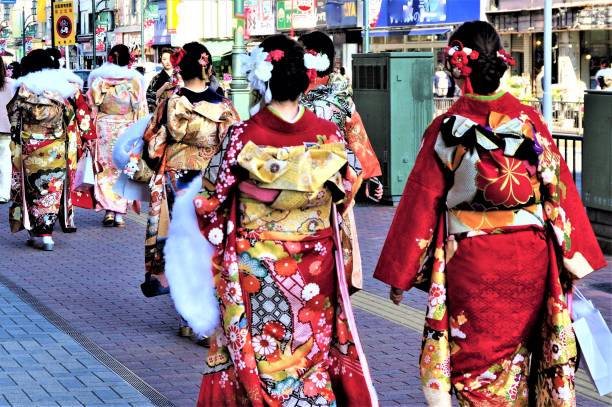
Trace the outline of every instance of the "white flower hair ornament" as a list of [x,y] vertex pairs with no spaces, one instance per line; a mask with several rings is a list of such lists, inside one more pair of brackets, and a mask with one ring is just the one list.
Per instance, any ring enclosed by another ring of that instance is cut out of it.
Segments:
[[253,106],[250,111],[251,115],[256,114],[260,109],[262,104],[269,104],[272,100],[272,94],[269,85],[269,80],[271,79],[273,67],[273,61],[279,61],[284,55],[284,51],[280,50],[274,50],[267,52],[259,47],[255,47],[249,55],[243,55],[242,65],[243,69],[247,75],[247,79],[251,88],[259,93],[263,97],[262,102]]
[[313,50],[306,50],[304,57],[304,64],[307,70],[308,76],[311,82],[315,81],[317,77],[317,72],[324,72],[329,69],[331,63],[327,55],[323,53],[318,53]]

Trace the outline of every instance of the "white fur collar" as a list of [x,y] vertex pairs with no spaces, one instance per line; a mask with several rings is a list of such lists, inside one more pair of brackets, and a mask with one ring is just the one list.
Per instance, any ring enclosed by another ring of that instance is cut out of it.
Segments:
[[22,85],[31,92],[39,96],[46,92],[59,94],[64,98],[74,97],[78,90],[75,84],[82,85],[83,81],[71,72],[64,70],[58,70],[48,69],[29,74],[16,80],[13,84],[13,88],[16,92]]
[[98,68],[92,71],[89,76],[88,81],[89,88],[91,87],[94,81],[99,78],[110,79],[136,79],[140,81],[142,86],[140,87],[144,87],[144,77],[137,71],[124,66],[120,66],[107,62]]

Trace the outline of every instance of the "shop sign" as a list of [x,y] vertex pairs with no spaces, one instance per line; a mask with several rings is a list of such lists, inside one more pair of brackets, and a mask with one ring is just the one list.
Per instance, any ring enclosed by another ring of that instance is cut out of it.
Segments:
[[12,5],[16,4],[16,0],[0,0],[0,4],[8,5]]
[[27,36],[25,42],[25,51],[26,55],[30,53],[32,51],[33,47],[33,37]]
[[317,13],[316,0],[277,0],[277,30],[304,29],[311,29],[316,27],[317,23]]
[[276,33],[274,7],[274,0],[245,0],[244,4],[245,8],[246,24],[246,32],[247,36],[260,36],[271,35]]
[[480,0],[370,0],[370,26],[374,28],[397,27],[424,26],[443,23],[448,24],[452,23],[455,24],[479,19],[480,15]]
[[74,6],[72,1],[57,1],[53,3],[54,40],[54,46],[64,46],[76,44],[76,34],[74,14]]
[[353,27],[357,26],[357,4],[356,0],[328,0],[326,8],[327,24],[329,28]]
[[327,28],[328,24],[327,17],[326,6],[328,2],[327,0],[316,0],[317,10],[317,24],[316,22],[317,27],[323,28]]
[[105,26],[97,26],[96,29],[95,37],[96,51],[105,52],[106,50],[106,34],[107,30]]

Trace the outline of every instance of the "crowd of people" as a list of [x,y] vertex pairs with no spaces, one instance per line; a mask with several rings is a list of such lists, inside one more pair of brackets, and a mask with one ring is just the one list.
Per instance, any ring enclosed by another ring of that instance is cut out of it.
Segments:
[[[327,34],[315,31],[294,40],[282,34],[268,37],[242,62],[255,98],[251,118],[243,122],[214,75],[211,53],[198,41],[161,52],[162,70],[147,87],[124,44],[111,48],[106,63],[91,73],[87,95],[82,93],[82,80],[60,67],[54,50],[33,50],[21,63],[22,76],[14,81],[0,65],[0,200],[8,202],[11,231],[28,230],[30,245],[52,251],[54,225],[59,221],[64,232],[76,232],[73,206],[104,211],[103,226],[124,228],[126,211],[148,202],[143,294],[150,297],[171,293],[179,319],[179,333],[207,347],[198,406],[377,406],[378,402],[352,309],[349,295],[362,288],[362,268],[353,207],[357,193],[365,183],[366,196],[375,201],[382,199],[381,168],[351,96],[350,81],[334,69],[335,47]],[[463,24],[450,37],[444,68],[450,80],[437,85],[444,92],[457,85],[463,96],[429,126],[373,276],[390,285],[390,299],[399,305],[405,291],[415,286],[429,292],[420,364],[423,391],[430,405],[450,406],[453,391],[461,406],[575,406],[574,376],[577,350],[567,302],[574,282],[605,264],[568,169],[539,113],[498,88],[504,72],[514,63],[491,24],[478,21]],[[89,184],[78,173],[89,160],[95,177]]]

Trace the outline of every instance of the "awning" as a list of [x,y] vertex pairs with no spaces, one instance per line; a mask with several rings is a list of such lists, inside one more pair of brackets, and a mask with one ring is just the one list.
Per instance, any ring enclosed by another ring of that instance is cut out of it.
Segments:
[[213,60],[219,60],[225,53],[231,52],[233,44],[233,40],[208,40],[204,39],[203,43],[207,48],[213,57]]

